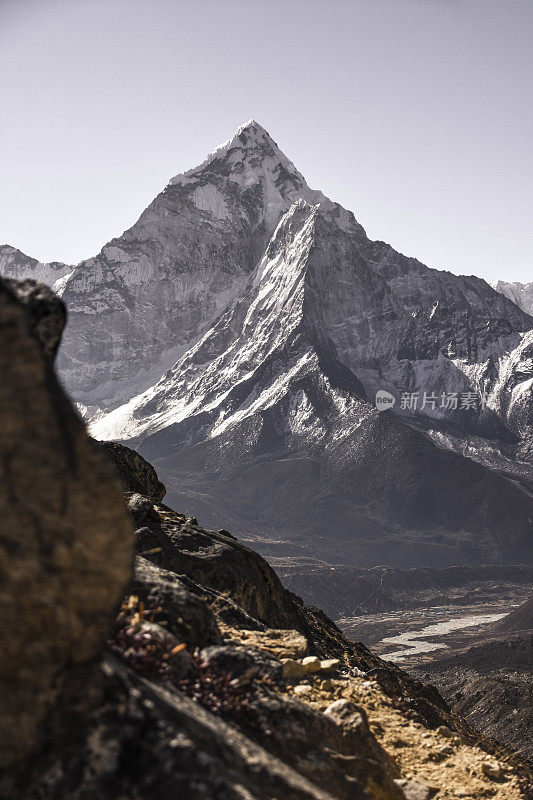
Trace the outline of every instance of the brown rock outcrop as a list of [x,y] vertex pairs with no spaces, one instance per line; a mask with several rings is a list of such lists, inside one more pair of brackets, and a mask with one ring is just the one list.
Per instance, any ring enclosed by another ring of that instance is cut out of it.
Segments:
[[0,766],[6,765],[37,748],[46,732],[46,722],[59,695],[69,698],[69,706],[76,705],[75,686],[85,682],[92,662],[100,652],[113,609],[118,603],[130,574],[133,539],[131,525],[123,505],[118,484],[107,463],[89,437],[54,375],[49,358],[57,346],[58,307],[47,287],[29,286],[30,299],[39,296],[53,311],[50,325],[44,313],[38,321],[31,310],[0,280],[0,551],[0,606],[2,610],[2,646],[0,650]]

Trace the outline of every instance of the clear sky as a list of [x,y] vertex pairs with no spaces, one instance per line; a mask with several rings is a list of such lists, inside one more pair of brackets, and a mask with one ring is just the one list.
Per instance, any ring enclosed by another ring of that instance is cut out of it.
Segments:
[[533,280],[533,239],[531,205],[533,181],[533,0],[110,0],[0,0],[1,164],[0,240],[42,260],[78,261],[96,253],[104,243],[130,226],[171,176],[193,166],[251,116],[261,123],[311,184],[353,211],[372,238],[382,239],[431,266],[493,279]]

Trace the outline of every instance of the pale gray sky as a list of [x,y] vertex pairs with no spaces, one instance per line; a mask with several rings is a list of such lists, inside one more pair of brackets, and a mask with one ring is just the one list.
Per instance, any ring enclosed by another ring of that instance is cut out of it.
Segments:
[[0,0],[1,182],[0,239],[39,259],[75,262],[96,253],[104,243],[130,226],[171,176],[193,166],[251,116],[261,123],[314,187],[351,209],[372,238],[380,238],[431,266],[494,279],[533,280],[533,236],[531,223],[533,90],[533,1],[525,0]]

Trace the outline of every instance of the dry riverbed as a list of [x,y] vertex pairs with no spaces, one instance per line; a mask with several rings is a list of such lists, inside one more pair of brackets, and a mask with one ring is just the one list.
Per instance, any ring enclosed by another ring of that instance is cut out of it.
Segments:
[[503,617],[520,604],[521,598],[517,597],[510,606],[507,598],[500,603],[493,602],[489,604],[432,606],[410,610],[350,617],[345,616],[337,620],[338,625],[346,636],[364,643],[383,658],[394,662],[403,667],[418,667],[433,660],[433,656],[460,649],[479,638],[479,634],[487,630],[487,626]]

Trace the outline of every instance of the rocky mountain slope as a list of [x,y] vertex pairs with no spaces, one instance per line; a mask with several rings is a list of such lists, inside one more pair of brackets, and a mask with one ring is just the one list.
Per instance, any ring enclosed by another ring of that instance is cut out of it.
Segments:
[[438,658],[418,673],[426,679],[436,683],[456,712],[462,715],[478,728],[533,761],[533,689],[531,679],[531,665],[533,661],[533,601],[530,599],[499,621],[487,627],[486,632],[473,646],[452,655]]
[[[221,517],[267,555],[311,555],[331,561],[365,565],[384,563],[400,566],[527,562],[532,552],[533,497],[528,482],[531,476],[533,319],[481,279],[432,270],[381,242],[371,242],[352,214],[312,189],[263,128],[251,120],[198,167],[172,179],[130,230],[104,247],[99,255],[75,267],[62,288],[71,323],[57,362],[63,379],[83,408],[96,438],[131,442],[156,463],[173,502],[213,524]],[[372,403],[377,388],[388,390],[398,399],[392,412],[379,415]],[[402,408],[401,393],[415,393],[425,409]],[[14,271],[8,257],[1,269]]]
[[[531,779],[527,765],[481,735],[450,710],[437,691],[372,655],[363,645],[349,641],[320,610],[308,607],[283,588],[270,565],[224,530],[209,531],[161,502],[166,491],[153,468],[132,449],[91,441],[57,381],[51,363],[57,340],[57,321],[65,318],[62,306],[45,287],[0,283],[0,356],[4,378],[0,391],[0,450],[3,473],[0,525],[2,607],[7,610],[0,660],[0,797],[12,800],[169,799],[181,796],[196,800],[272,800],[423,800],[462,797],[520,800]],[[28,413],[20,414],[21,396]]]
[[502,634],[519,631],[533,631],[533,598],[530,599],[511,612],[494,626],[495,631]]

